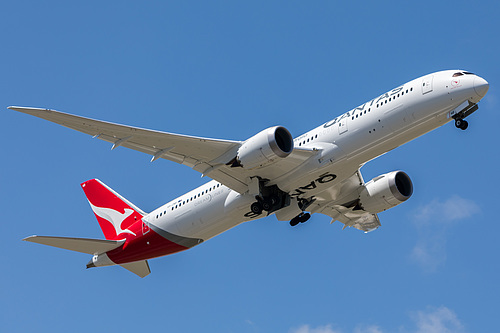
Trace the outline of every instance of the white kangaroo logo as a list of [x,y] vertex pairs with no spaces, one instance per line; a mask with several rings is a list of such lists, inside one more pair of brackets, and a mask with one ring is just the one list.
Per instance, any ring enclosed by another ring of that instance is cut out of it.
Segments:
[[121,213],[113,209],[95,206],[89,201],[91,207],[95,214],[111,223],[116,231],[116,235],[123,233],[128,233],[136,236],[135,233],[127,229],[121,229],[121,225],[123,221],[131,215],[134,211],[130,209],[124,208],[125,213]]

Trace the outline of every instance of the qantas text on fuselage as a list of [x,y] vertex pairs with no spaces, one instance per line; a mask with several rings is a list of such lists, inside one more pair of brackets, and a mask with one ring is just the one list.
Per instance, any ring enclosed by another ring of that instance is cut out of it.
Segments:
[[270,215],[293,226],[307,221],[313,213],[324,214],[348,227],[353,227],[367,232],[380,227],[378,214],[409,199],[413,192],[413,185],[408,175],[401,171],[392,171],[365,182],[360,171],[363,164],[415,138],[452,121],[458,129],[465,130],[469,124],[465,119],[478,109],[478,103],[487,93],[489,86],[486,80],[472,73],[461,70],[447,70],[420,77],[387,92],[294,139],[286,128],[279,126],[270,127],[244,141],[222,140],[182,135],[144,129],[91,119],[47,109],[15,107],[11,109],[51,121],[111,143],[113,149],[121,146],[150,154],[152,162],[161,158],[189,166],[213,180],[148,213],[143,211],[99,180],[93,179],[81,184],[106,239],[31,236],[24,240],[90,254],[92,258],[86,267],[119,265],[142,277],[150,273],[148,259],[166,255],[191,248],[241,223]]

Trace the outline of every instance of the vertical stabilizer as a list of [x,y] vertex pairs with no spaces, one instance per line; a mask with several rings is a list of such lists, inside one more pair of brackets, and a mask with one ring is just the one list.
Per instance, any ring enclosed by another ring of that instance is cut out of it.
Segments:
[[127,234],[135,235],[136,234],[128,229],[132,224],[141,219],[145,214],[144,212],[103,183],[97,179],[92,179],[81,184],[83,190],[88,200],[102,230],[106,239],[111,240],[121,239]]

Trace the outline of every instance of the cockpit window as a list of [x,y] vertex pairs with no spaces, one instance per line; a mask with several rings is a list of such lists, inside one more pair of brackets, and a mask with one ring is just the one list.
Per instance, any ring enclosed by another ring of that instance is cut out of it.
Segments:
[[462,76],[464,74],[460,72],[456,72],[458,73],[454,73],[453,76],[454,77]]
[[468,75],[476,75],[474,73],[468,72],[463,72],[463,74]]

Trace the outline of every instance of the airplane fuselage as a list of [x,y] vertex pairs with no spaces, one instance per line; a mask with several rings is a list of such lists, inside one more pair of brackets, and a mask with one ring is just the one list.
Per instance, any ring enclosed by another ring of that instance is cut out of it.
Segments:
[[[481,77],[462,71],[443,71],[421,77],[397,87],[349,111],[294,139],[294,146],[300,149],[317,150],[319,154],[310,158],[294,170],[277,176],[269,185],[280,184],[280,189],[296,199],[311,198],[318,202],[329,201],[349,202],[356,199],[359,193],[347,193],[346,198],[336,185],[348,179],[365,163],[393,149],[457,118],[457,113],[467,106],[477,103],[486,94],[487,84]],[[241,194],[215,181],[210,181],[154,210],[130,228],[140,237],[123,236],[131,240],[123,247],[107,253],[112,262],[107,263],[108,257],[100,258],[95,264],[102,265],[141,260],[178,252],[199,244],[241,223],[266,216],[251,212],[250,206],[255,200],[253,193]],[[464,73],[457,78],[452,75],[457,72]]]

